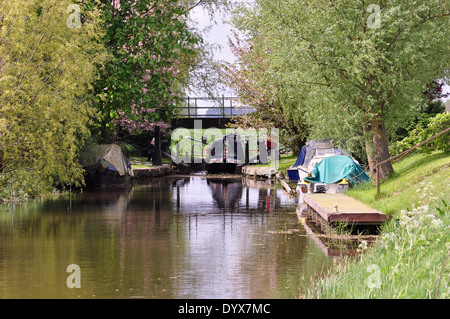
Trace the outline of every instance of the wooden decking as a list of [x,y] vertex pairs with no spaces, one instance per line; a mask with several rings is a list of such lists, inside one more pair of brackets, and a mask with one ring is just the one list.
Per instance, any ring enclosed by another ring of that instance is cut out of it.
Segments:
[[357,200],[342,194],[311,194],[302,194],[303,200],[306,204],[320,216],[323,220],[329,224],[335,224],[341,222],[346,222],[358,225],[380,225],[386,221],[386,215],[380,211],[376,210]]
[[167,175],[171,173],[172,169],[171,170],[171,165],[165,164],[164,164],[160,166],[150,166],[146,168],[133,168],[133,172],[134,174],[133,178],[136,179],[142,179],[154,177],[159,177]]

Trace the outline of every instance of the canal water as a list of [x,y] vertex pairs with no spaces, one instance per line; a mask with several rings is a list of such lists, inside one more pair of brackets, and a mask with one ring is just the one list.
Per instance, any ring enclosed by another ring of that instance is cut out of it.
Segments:
[[[24,203],[0,205],[0,298],[272,298],[296,298],[300,295],[298,287],[307,284],[311,276],[332,266],[333,261],[306,231],[297,216],[295,200],[288,198],[283,191],[274,189],[266,182],[241,179],[216,179],[203,176],[154,179],[126,190],[91,190],[73,194],[72,198],[60,198],[28,201]],[[68,268],[69,264],[79,268]]]

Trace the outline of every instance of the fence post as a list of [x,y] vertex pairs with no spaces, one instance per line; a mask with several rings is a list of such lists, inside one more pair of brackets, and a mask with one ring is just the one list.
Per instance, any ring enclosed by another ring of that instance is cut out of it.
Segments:
[[187,105],[188,111],[188,118],[190,118],[190,98],[188,95],[188,100],[186,101],[188,101]]
[[376,177],[377,191],[378,199],[380,196],[380,166],[378,164],[374,167],[376,167]]
[[195,99],[195,107],[194,118],[197,118],[198,114],[198,109],[197,100],[197,96]]
[[225,117],[225,97],[223,93],[222,98],[222,115],[224,119]]
[[160,126],[155,126],[155,153],[153,159],[153,165],[158,166],[162,165],[161,152],[160,139],[161,135],[160,130]]

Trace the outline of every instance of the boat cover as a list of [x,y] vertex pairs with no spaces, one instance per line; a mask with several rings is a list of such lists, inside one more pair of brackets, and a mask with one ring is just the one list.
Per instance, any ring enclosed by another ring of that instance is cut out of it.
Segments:
[[124,176],[126,174],[133,176],[133,171],[129,165],[127,159],[123,153],[121,147],[115,144],[109,144],[105,145],[97,145],[89,148],[87,152],[87,156],[83,156],[82,160],[82,164],[87,167],[101,166],[104,169],[112,170],[113,171],[117,171],[120,176]]
[[364,171],[364,168],[359,165],[360,164],[355,163],[351,157],[343,155],[337,155],[335,156],[331,156],[324,159],[314,167],[309,176],[303,179],[309,183],[319,183],[330,184],[339,183],[344,178],[349,180],[350,184],[355,185],[353,184],[370,180],[368,176]]
[[302,146],[300,153],[295,164],[290,167],[292,168],[297,168],[299,166],[303,164],[305,158],[306,152],[306,145]]
[[312,170],[312,168],[308,168],[311,162],[314,158],[324,158],[329,156],[340,155],[350,155],[346,151],[333,146],[331,139],[321,140],[323,141],[315,140],[311,140],[306,143],[301,149],[300,153],[295,164],[293,165],[287,170],[289,179],[293,181],[298,181],[299,179],[298,167],[301,166],[308,170]]

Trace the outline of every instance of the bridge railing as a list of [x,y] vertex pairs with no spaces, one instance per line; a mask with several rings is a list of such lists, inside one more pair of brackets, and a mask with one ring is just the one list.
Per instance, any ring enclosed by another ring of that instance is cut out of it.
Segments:
[[238,97],[228,97],[222,96],[220,97],[187,97],[183,98],[184,102],[181,106],[178,107],[178,111],[177,118],[230,118],[237,115],[247,114],[255,111],[252,109],[238,104]]

